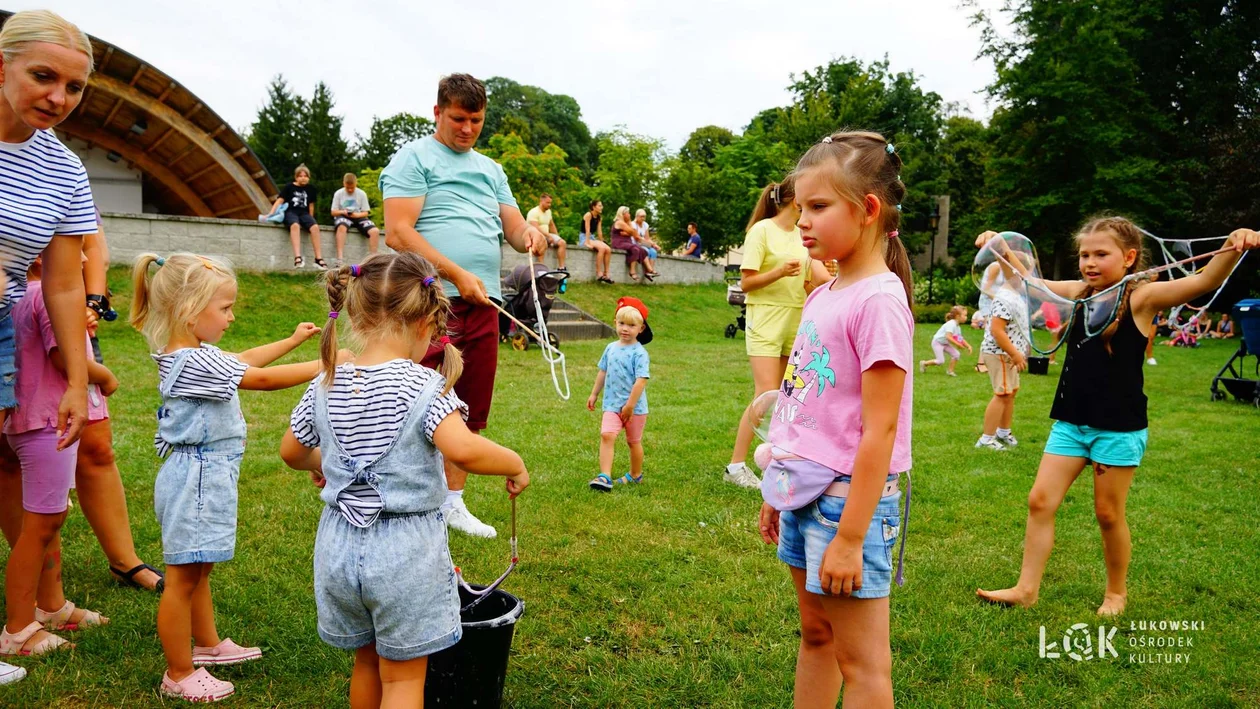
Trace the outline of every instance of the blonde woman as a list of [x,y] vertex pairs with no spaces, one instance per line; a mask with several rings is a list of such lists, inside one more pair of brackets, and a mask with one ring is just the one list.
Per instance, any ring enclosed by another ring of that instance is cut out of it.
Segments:
[[[614,223],[610,232],[612,248],[625,250],[626,254],[626,263],[629,278],[637,282],[641,279],[635,272],[635,264],[643,264],[646,258],[646,252],[635,240],[636,232],[634,227],[631,223],[629,208],[621,205],[616,212]],[[647,274],[646,267],[643,266],[645,275],[651,279],[655,274]]]
[[637,209],[633,223],[636,233],[635,240],[645,251],[644,265],[646,269],[646,274],[649,279],[654,278],[658,273],[655,266],[655,260],[661,248],[650,236],[650,227],[646,220],[646,211],[642,209]]
[[[16,355],[12,310],[25,294],[27,270],[42,251],[46,308],[58,348],[66,364],[67,386],[58,406],[56,427],[62,451],[76,444],[88,417],[88,378],[85,315],[86,296],[80,263],[84,236],[97,232],[94,205],[86,171],[78,157],[57,139],[52,129],[66,119],[82,99],[93,66],[92,49],[86,34],[53,12],[40,10],[15,13],[0,30],[0,150],[5,156],[5,168],[0,171],[0,246],[6,283],[0,298],[0,422],[15,405]],[[5,585],[8,615],[0,651],[8,654],[52,649],[57,644],[34,618],[35,607],[18,600],[37,596],[38,578]],[[22,532],[8,560],[8,568],[41,568],[45,541],[64,516],[24,512]],[[5,481],[0,491],[8,498],[22,483],[12,475],[0,475]],[[0,665],[0,683],[21,678],[11,666]]]

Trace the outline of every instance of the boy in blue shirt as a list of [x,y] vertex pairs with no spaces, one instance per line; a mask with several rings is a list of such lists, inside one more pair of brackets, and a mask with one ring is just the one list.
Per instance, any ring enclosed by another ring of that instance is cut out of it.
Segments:
[[597,397],[604,390],[599,461],[601,473],[588,483],[593,490],[608,492],[614,487],[611,473],[614,456],[614,445],[621,430],[626,430],[626,440],[630,450],[630,472],[615,481],[620,484],[641,483],[644,454],[641,441],[648,413],[648,405],[645,390],[649,376],[649,357],[644,345],[652,340],[652,332],[647,323],[648,309],[638,298],[624,297],[617,301],[616,324],[618,340],[607,345],[599,362],[599,372],[587,404],[588,410],[594,411]]

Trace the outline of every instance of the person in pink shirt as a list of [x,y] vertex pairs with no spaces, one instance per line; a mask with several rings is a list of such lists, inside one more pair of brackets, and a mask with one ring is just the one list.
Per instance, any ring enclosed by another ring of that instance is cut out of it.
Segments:
[[[59,404],[69,385],[66,374],[67,364],[57,345],[48,311],[45,307],[40,278],[41,259],[37,258],[28,272],[27,296],[16,305],[13,315],[17,353],[16,397],[19,403],[5,422],[4,435],[21,463],[24,516],[21,529],[5,570],[6,624],[0,636],[0,655],[41,654],[70,644],[47,630],[74,630],[107,623],[109,619],[94,611],[78,608],[65,597],[61,578],[60,531],[66,515],[69,490],[75,478],[79,441],[58,450],[60,439],[57,430]],[[88,362],[89,401],[88,422],[109,417],[105,398],[116,390],[119,382],[109,370],[93,361]]]
[[[900,180],[901,161],[893,146],[875,132],[841,132],[826,137],[802,157],[794,174],[802,240],[813,260],[838,260],[838,276],[809,294],[774,410],[769,437],[772,457],[762,479],[761,535],[790,568],[801,616],[801,643],[797,660],[793,703],[798,707],[835,706],[843,688],[844,706],[893,707],[889,606],[893,546],[903,533],[898,476],[910,470],[913,341],[909,260],[897,232],[905,186]],[[899,562],[896,582],[903,583]]]

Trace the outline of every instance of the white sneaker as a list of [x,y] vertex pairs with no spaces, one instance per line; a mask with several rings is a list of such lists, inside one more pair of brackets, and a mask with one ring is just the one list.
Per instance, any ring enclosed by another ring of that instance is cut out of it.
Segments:
[[926,366],[924,362],[920,360],[918,367],[919,374],[920,373],[925,373],[926,371]]
[[3,662],[0,662],[0,685],[10,684],[19,681],[25,677],[27,673],[26,669]]
[[746,465],[741,463],[736,471],[732,472],[728,466],[722,478],[726,481],[748,489],[760,489],[761,485],[761,480]]
[[461,499],[460,501],[443,508],[448,527],[455,529],[471,536],[483,538],[494,538],[498,535],[496,529],[482,522],[469,511]]
[[1148,365],[1153,366],[1157,365],[1157,361],[1154,357],[1150,357],[1146,362]]
[[996,451],[1005,451],[1006,447],[995,438],[987,442],[986,442],[981,439],[976,442],[975,448],[985,448]]
[[995,440],[996,440],[1007,448],[1015,448],[1018,444],[1017,440],[1012,434],[1004,435],[999,434],[995,436]]

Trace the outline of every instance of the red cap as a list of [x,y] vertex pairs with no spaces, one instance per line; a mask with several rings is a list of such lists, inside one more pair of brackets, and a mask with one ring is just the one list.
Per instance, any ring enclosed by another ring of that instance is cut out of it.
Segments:
[[617,300],[616,310],[619,311],[624,307],[631,307],[637,310],[642,316],[644,323],[644,328],[637,338],[640,343],[645,345],[651,342],[653,338],[652,330],[648,324],[649,309],[640,299],[629,296],[623,296]]

